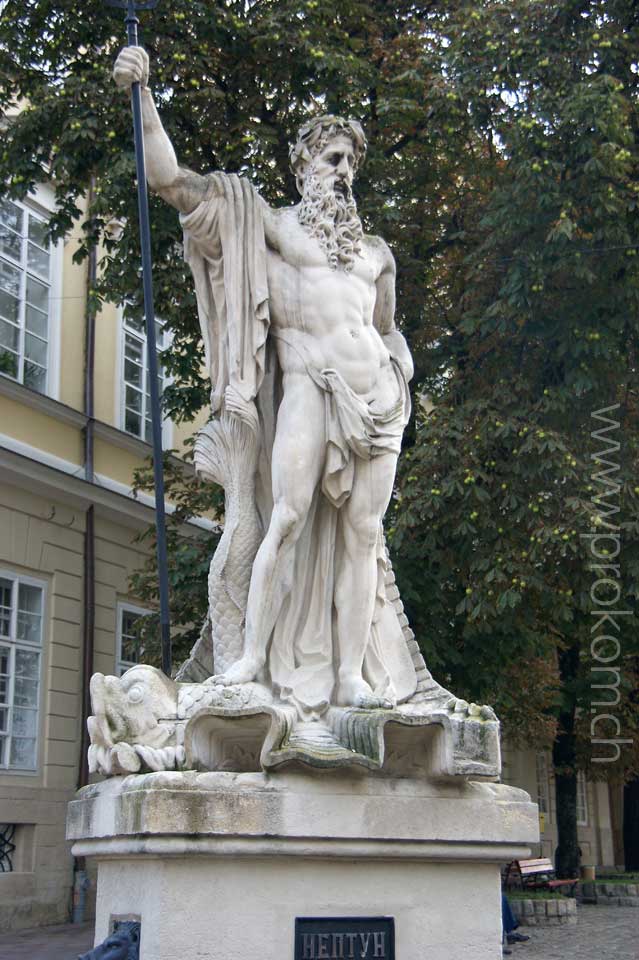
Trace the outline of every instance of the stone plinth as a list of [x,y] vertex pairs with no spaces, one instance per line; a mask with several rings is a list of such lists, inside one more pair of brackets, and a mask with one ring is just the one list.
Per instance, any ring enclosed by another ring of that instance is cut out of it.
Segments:
[[453,955],[474,960],[497,960],[501,955],[500,864],[525,857],[538,836],[537,809],[524,791],[496,784],[389,778],[377,775],[303,769],[272,774],[160,773],[116,778],[84,788],[70,805],[67,834],[76,856],[94,857],[98,864],[96,943],[106,938],[113,917],[140,917],[142,925],[141,960],[247,960],[293,960],[295,917],[390,916],[395,918],[396,956],[402,960],[448,960]]

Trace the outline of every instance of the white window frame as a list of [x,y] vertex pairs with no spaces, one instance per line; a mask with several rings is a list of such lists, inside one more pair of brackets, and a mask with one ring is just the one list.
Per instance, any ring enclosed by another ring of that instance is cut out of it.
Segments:
[[[132,433],[125,428],[125,414],[126,386],[124,374],[125,362],[125,341],[127,332],[143,341],[143,349],[144,365],[143,369],[144,383],[143,398],[146,403],[146,376],[147,368],[146,357],[147,345],[146,330],[142,331],[127,325],[123,308],[119,307],[117,312],[118,320],[118,360],[115,396],[116,405],[115,418],[117,427],[128,436],[147,442],[145,438]],[[162,441],[164,449],[170,448],[173,441],[173,422],[166,416],[162,424]],[[173,338],[172,331],[166,330],[164,334],[164,343],[157,353],[165,351],[170,346]],[[162,379],[164,388],[171,383],[171,378],[164,373]],[[156,318],[156,322],[161,323],[161,319]]]
[[[0,644],[9,647],[10,651],[8,708],[9,712],[9,719],[7,735],[8,746],[6,763],[0,763],[0,773],[16,775],[33,775],[39,771],[41,742],[40,731],[42,693],[43,663],[45,648],[45,625],[47,621],[47,582],[9,570],[0,568],[0,578],[12,581],[12,608],[10,634],[9,638],[0,638]],[[39,653],[37,702],[35,709],[36,748],[34,766],[30,767],[11,766],[9,762],[11,746],[14,703],[15,675],[15,659],[17,649]],[[40,589],[42,597],[41,632],[39,645],[17,640],[18,592],[20,584]]]
[[[43,395],[59,400],[60,391],[60,341],[63,280],[62,276],[64,243],[60,240],[49,244],[49,298],[47,352],[46,385]],[[54,189],[49,184],[39,184],[31,191],[24,200],[10,200],[17,205],[48,221],[56,209]],[[26,271],[20,263],[21,279],[20,304],[24,311]],[[23,321],[20,328],[21,343],[19,356],[24,363],[24,346],[25,326]],[[23,379],[11,377],[8,373],[1,374],[24,385]]]
[[576,811],[577,817],[576,821],[578,826],[587,826],[589,821],[588,816],[589,812],[588,807],[588,784],[583,770],[578,770],[576,777]]
[[116,675],[120,676],[128,669],[136,664],[130,661],[123,659],[122,652],[122,617],[123,613],[131,613],[137,616],[148,616],[154,611],[126,601],[121,601],[117,603],[116,612]]

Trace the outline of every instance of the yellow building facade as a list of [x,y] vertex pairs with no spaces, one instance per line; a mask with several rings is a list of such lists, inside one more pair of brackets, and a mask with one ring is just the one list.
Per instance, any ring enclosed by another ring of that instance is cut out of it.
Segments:
[[[124,321],[120,308],[106,304],[95,320],[95,375],[90,379],[87,364],[87,309],[88,265],[73,264],[80,237],[74,233],[55,245],[46,241],[46,222],[54,207],[54,191],[44,183],[24,202],[0,201],[0,930],[67,921],[69,916],[75,865],[64,837],[66,805],[85,777],[83,730],[87,708],[87,681],[89,672],[118,673],[136,658],[134,623],[145,607],[129,591],[129,577],[143,562],[145,549],[134,538],[154,520],[151,498],[132,494],[133,471],[150,455],[148,381],[145,331]],[[164,423],[164,446],[180,450],[189,431]]]

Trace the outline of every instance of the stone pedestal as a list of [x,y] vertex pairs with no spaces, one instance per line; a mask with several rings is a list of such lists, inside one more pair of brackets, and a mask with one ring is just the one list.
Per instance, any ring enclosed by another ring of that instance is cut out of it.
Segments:
[[271,775],[254,773],[159,773],[117,778],[83,788],[69,807],[68,832],[76,856],[94,857],[98,864],[96,943],[106,938],[114,918],[140,918],[142,926],[141,960],[293,960],[295,917],[394,917],[397,960],[450,960],[451,956],[476,960],[498,960],[501,956],[500,864],[525,855],[538,838],[537,809],[525,792],[498,784],[391,778],[376,774],[297,769]]

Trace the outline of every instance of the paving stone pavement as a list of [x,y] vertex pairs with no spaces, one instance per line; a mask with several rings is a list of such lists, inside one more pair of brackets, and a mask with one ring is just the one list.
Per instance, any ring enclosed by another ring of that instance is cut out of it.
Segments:
[[93,947],[94,923],[90,923],[71,925],[70,924],[42,927],[35,929],[18,931],[10,933],[0,933],[0,960],[77,960],[78,955],[85,953]]
[[631,907],[580,905],[578,909],[578,921],[576,926],[565,925],[553,927],[520,927],[519,932],[530,935],[530,941],[525,944],[512,945],[512,960],[639,960],[639,909]]
[[[627,907],[615,907],[582,905],[578,909],[578,922],[576,926],[520,928],[521,932],[531,934],[529,943],[512,946],[512,960],[639,960],[639,909]],[[0,960],[76,960],[78,955],[89,950],[93,944],[93,923],[78,925],[64,925],[0,934]],[[398,960],[427,960],[427,950],[421,958],[398,958]]]

